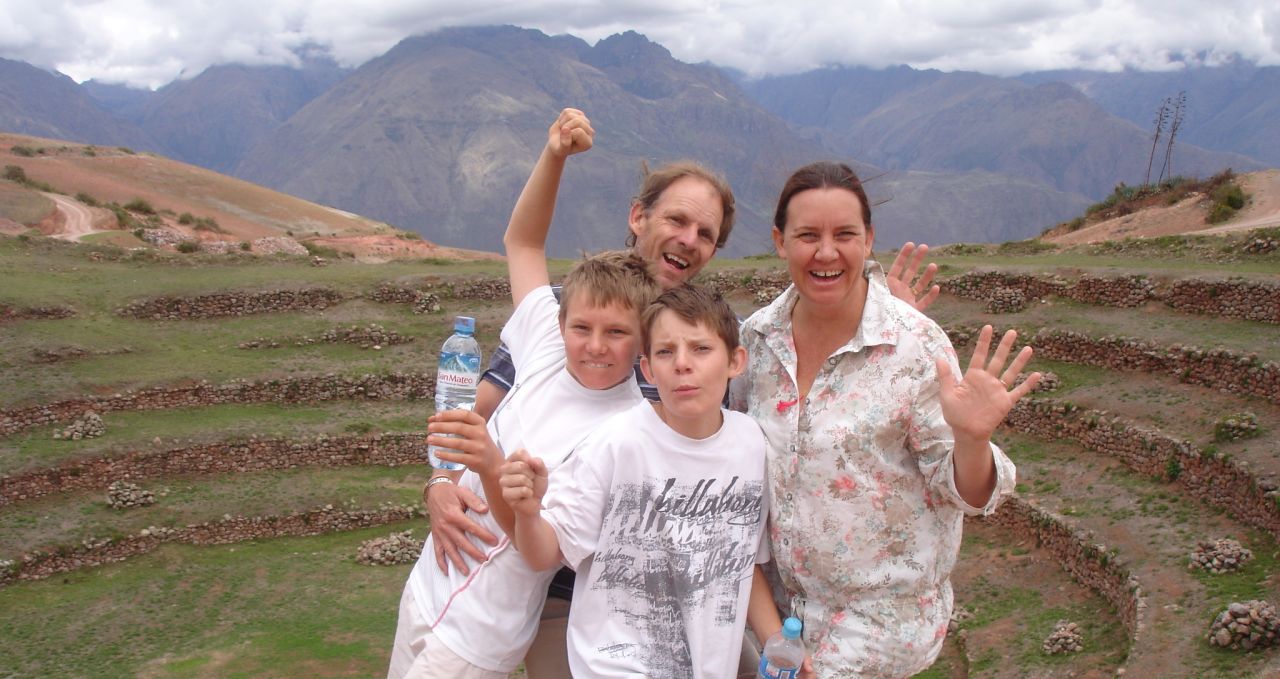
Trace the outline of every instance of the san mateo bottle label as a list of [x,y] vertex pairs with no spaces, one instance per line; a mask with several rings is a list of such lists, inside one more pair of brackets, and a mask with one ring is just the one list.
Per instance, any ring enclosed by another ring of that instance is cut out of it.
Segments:
[[759,668],[759,676],[769,679],[797,679],[798,675],[798,668],[789,669],[776,667],[772,665],[767,657],[761,657]]
[[481,356],[473,354],[462,354],[454,352],[441,352],[437,376],[437,382],[465,388],[474,388],[478,386],[480,371]]

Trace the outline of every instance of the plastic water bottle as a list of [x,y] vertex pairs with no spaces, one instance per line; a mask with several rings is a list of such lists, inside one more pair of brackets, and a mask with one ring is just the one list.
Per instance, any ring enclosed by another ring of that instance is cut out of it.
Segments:
[[[439,357],[436,387],[436,413],[457,409],[471,410],[474,406],[477,388],[481,373],[481,353],[479,345],[474,336],[475,321],[472,317],[457,316],[454,325],[455,332],[443,344]],[[436,469],[461,469],[464,465],[439,459],[435,452],[441,447],[429,446],[429,462]]]
[[785,620],[781,630],[768,639],[761,657],[759,668],[759,677],[770,679],[796,679],[799,675],[800,669],[805,657],[805,650],[800,638],[802,623],[798,618],[789,617]]

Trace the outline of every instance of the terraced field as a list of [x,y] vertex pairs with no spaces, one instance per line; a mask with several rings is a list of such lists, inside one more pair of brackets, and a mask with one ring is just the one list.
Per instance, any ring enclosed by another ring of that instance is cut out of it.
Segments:
[[[475,314],[482,346],[491,350],[509,306],[497,284],[502,265],[412,262],[310,266],[305,258],[159,257],[104,247],[0,236],[0,528],[0,676],[286,677],[377,676],[385,671],[399,593],[410,566],[373,567],[355,561],[361,542],[408,529],[423,538],[430,517],[413,516],[428,469],[414,436],[429,413],[435,354],[457,313]],[[1056,391],[1039,393],[998,438],[1019,466],[1018,493],[995,518],[970,523],[954,583],[961,613],[942,659],[923,677],[1235,677],[1280,675],[1280,652],[1218,650],[1204,639],[1212,621],[1229,603],[1257,599],[1279,602],[1276,483],[1280,478],[1280,399],[1259,395],[1280,359],[1280,325],[1188,313],[1153,299],[1131,308],[1106,307],[1054,295],[1030,300],[1020,312],[990,313],[986,301],[945,294],[930,314],[952,332],[963,356],[964,330],[986,323],[1031,334],[1072,332],[1095,343],[1118,336],[1140,343],[1146,360],[1166,359],[1188,346],[1223,350],[1247,372],[1245,389],[1228,369],[1166,371],[1082,364],[1068,353],[1034,365],[1060,377]],[[1176,238],[1153,248],[951,248],[938,258],[950,280],[976,267],[1073,281],[1141,274],[1166,287],[1173,279],[1198,278],[1280,286],[1280,254],[1272,251],[1212,258]],[[332,301],[289,310],[191,319],[149,320],[117,313],[140,299],[316,289],[332,292]],[[717,262],[711,277],[745,314],[781,280],[775,260]],[[1201,540],[1238,539],[1254,556],[1242,570],[1221,576],[1187,569],[1188,556]],[[128,480],[156,496],[150,506],[119,510],[107,504],[107,485]],[[1083,650],[1050,656],[1040,648],[1059,620],[1079,624]],[[1217,441],[1214,429],[1225,414],[1254,413],[1258,436]],[[372,326],[410,341],[375,346],[322,339]],[[89,406],[101,415],[106,431],[97,438],[60,437]],[[435,294],[437,313],[415,313],[412,300]],[[1140,436],[1134,455],[1121,451],[1127,436]],[[379,288],[413,292],[391,303]]]

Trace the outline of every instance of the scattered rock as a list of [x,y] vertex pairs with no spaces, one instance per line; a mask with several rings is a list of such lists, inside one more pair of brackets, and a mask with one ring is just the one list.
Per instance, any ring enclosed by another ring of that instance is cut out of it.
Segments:
[[1213,542],[1201,542],[1196,549],[1190,554],[1189,569],[1199,568],[1214,574],[1228,573],[1240,569],[1254,557],[1251,550],[1243,547],[1238,541],[1231,539],[1219,539]]
[[1050,655],[1080,652],[1083,648],[1083,641],[1079,626],[1075,623],[1061,620],[1056,623],[1055,628],[1042,644],[1043,651]]
[[1280,620],[1273,605],[1268,602],[1259,600],[1253,600],[1246,602],[1237,602],[1231,604],[1215,618],[1206,637],[1211,645],[1236,650],[1252,651],[1276,645],[1280,630]]
[[401,533],[395,533],[383,538],[376,538],[363,542],[357,551],[357,562],[367,565],[396,565],[416,562],[420,555],[424,544],[424,540],[417,540],[412,537],[412,531],[405,531]]
[[257,253],[265,255],[282,254],[305,256],[309,254],[306,248],[296,240],[286,237],[264,237],[252,241],[252,250]]
[[115,481],[108,488],[108,503],[112,508],[119,509],[148,506],[156,502],[155,495],[151,491],[143,489],[136,485],[125,481]]
[[1242,412],[1226,415],[1216,421],[1214,428],[1214,436],[1216,441],[1233,441],[1255,437],[1259,434],[1257,415],[1251,412]]
[[80,440],[90,438],[97,438],[105,433],[105,425],[101,417],[93,411],[86,411],[82,417],[63,430],[54,432],[53,438],[57,440]]

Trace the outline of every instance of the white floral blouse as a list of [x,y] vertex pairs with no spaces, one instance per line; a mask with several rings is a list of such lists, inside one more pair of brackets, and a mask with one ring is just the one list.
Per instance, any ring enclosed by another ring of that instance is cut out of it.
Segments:
[[807,398],[799,402],[791,312],[799,296],[793,286],[743,323],[742,338],[750,358],[744,376],[733,383],[733,408],[746,411],[760,424],[768,439],[768,473],[772,495],[769,532],[784,609],[803,606],[804,638],[820,677],[907,677],[930,666],[941,648],[954,602],[949,579],[961,543],[963,515],[991,513],[1014,488],[1016,471],[1012,462],[994,445],[997,486],[985,508],[970,507],[959,495],[954,484],[953,435],[942,415],[934,356],[946,356],[956,375],[961,375],[950,340],[934,322],[890,294],[878,265],[868,262],[868,296],[857,335],[830,356],[817,375]]

